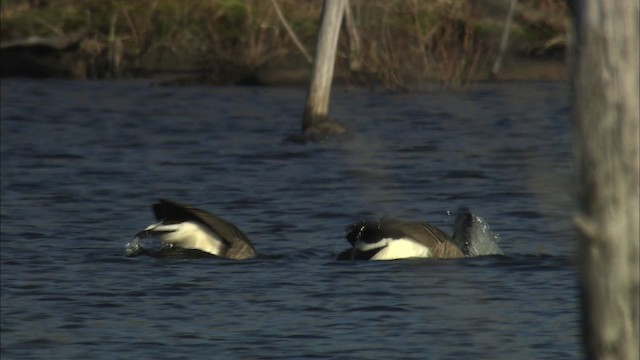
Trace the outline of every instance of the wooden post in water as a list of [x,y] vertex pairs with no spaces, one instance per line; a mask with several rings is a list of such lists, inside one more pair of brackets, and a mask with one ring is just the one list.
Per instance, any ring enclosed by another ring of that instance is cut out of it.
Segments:
[[574,51],[572,58],[572,72],[574,123],[574,146],[576,166],[579,178],[577,199],[579,208],[575,221],[578,232],[578,254],[583,314],[583,338],[587,359],[617,359],[637,360],[639,356],[640,257],[639,220],[640,123],[639,92],[640,11],[638,0],[571,0],[570,5],[574,19]]
[[320,27],[318,32],[316,49],[313,64],[310,85],[303,115],[303,132],[316,141],[325,139],[329,136],[345,132],[343,127],[327,118],[328,109],[331,86],[334,70],[338,39],[345,6],[345,0],[324,0]]

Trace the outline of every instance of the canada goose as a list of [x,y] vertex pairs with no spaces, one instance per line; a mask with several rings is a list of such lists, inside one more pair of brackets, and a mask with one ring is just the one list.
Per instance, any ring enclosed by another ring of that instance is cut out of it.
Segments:
[[[153,204],[153,211],[158,222],[149,226],[135,235],[137,239],[152,237],[158,237],[166,247],[162,250],[156,252],[150,251],[140,251],[144,254],[160,257],[197,257],[198,252],[204,252],[206,255],[232,259],[248,259],[258,256],[255,249],[245,234],[233,224],[209,212],[184,204],[168,200],[160,199],[158,203]],[[167,251],[175,248],[178,251]]]
[[347,227],[345,235],[352,247],[346,250],[339,255],[338,259],[342,260],[351,259],[378,260],[388,260],[406,258],[461,258],[465,256],[459,247],[452,241],[451,237],[439,229],[425,222],[407,221],[385,218],[378,220],[367,220],[358,222]]
[[504,254],[497,243],[497,237],[489,228],[488,224],[481,218],[472,213],[468,208],[460,208],[457,212],[453,227],[454,231],[452,236],[425,222],[407,221],[385,218],[378,220],[367,220],[358,222],[347,227],[345,236],[352,247],[339,254],[338,260],[360,259],[371,260],[386,260],[406,258],[459,258],[473,256]]

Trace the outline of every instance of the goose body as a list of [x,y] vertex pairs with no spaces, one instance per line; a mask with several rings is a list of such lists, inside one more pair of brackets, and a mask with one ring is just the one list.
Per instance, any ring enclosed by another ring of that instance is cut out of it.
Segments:
[[481,218],[472,213],[468,208],[461,208],[457,212],[452,236],[437,228],[425,222],[407,221],[385,218],[378,220],[367,220],[358,222],[347,227],[345,237],[352,247],[339,254],[338,260],[360,259],[367,260],[387,260],[407,258],[441,258],[439,259],[503,254],[497,242],[498,238],[490,229],[487,223]]
[[[136,234],[136,238],[157,237],[167,247],[159,252],[144,252],[149,255],[163,257],[174,257],[178,254],[185,254],[192,257],[200,251],[206,255],[232,259],[246,259],[256,257],[257,253],[247,236],[233,224],[209,212],[184,204],[173,201],[161,199],[153,205],[153,211],[158,222],[150,225],[143,230]],[[174,248],[178,251],[168,251]],[[174,254],[171,256],[163,256],[168,254]]]
[[409,221],[384,218],[378,220],[365,220],[349,226],[346,230],[346,237],[352,247],[339,255],[338,259],[390,260],[405,258],[459,258],[464,257],[463,251],[453,242],[450,236],[441,230],[425,222]]

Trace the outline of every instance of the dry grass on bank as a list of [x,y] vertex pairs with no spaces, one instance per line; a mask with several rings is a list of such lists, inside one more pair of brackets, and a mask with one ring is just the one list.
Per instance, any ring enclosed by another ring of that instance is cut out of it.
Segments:
[[[270,71],[308,69],[309,65],[280,22],[270,1],[262,0],[111,0],[32,0],[28,2],[3,0],[0,15],[0,36],[3,41],[35,35],[45,36],[70,34],[82,29],[88,30],[75,57],[82,63],[77,72],[78,77],[116,77],[145,76],[160,72],[196,71],[208,81],[216,83],[233,83]],[[349,81],[365,84],[381,83],[388,88],[401,88],[421,82],[439,81],[455,89],[487,73],[487,66],[493,59],[506,9],[504,1],[452,0],[351,0],[351,8],[360,37],[361,51],[352,53],[346,31],[341,35],[337,73],[347,74]],[[535,49],[544,49],[545,43],[564,34],[566,12],[560,0],[521,0],[512,31],[512,49],[521,54],[535,55]],[[315,34],[322,6],[321,1],[277,0],[289,24],[309,52],[313,53]],[[361,66],[356,72],[348,67],[355,53]]]

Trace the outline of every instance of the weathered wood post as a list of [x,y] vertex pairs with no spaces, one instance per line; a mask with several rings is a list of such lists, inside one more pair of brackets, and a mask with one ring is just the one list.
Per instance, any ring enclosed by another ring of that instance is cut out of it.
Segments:
[[311,138],[307,140],[322,140],[332,135],[339,134],[345,131],[343,127],[327,118],[329,100],[336,56],[338,39],[345,6],[345,0],[324,0],[320,27],[318,32],[316,49],[312,69],[310,85],[303,115],[303,132]]
[[579,208],[575,221],[578,232],[578,250],[583,316],[583,338],[587,359],[620,359],[637,360],[639,356],[640,257],[639,220],[640,123],[639,94],[640,10],[638,0],[571,0],[570,4],[574,20],[574,52],[572,58],[572,76],[574,119],[574,145],[576,166],[579,178],[577,199]]

